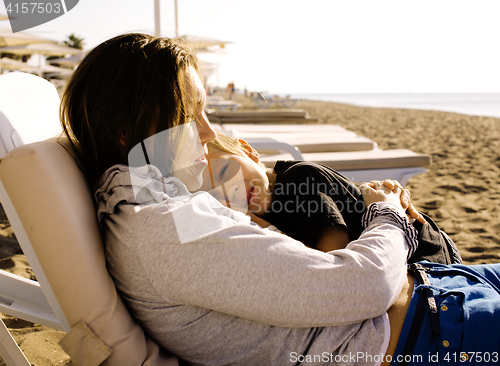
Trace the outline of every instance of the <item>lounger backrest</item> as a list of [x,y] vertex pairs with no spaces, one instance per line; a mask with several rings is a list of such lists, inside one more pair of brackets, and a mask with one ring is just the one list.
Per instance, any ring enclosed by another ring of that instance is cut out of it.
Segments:
[[104,361],[103,365],[178,365],[177,358],[169,355],[145,335],[142,329],[131,317],[121,299],[107,270],[102,239],[96,218],[92,196],[66,136],[17,147],[0,160],[0,179],[9,200],[7,213],[16,223],[13,227],[23,250],[50,304],[63,327],[68,333],[62,342],[63,348],[67,351],[75,365],[97,365]]
[[0,76],[0,158],[15,147],[30,143],[47,139],[61,134],[62,130],[58,117],[60,100],[57,91],[53,85],[46,80],[27,73],[14,72]]

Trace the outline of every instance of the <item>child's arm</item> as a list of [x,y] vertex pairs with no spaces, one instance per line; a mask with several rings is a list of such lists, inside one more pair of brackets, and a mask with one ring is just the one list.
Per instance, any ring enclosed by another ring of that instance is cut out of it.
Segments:
[[[344,249],[350,241],[346,227],[339,225],[335,225],[326,227],[321,234],[317,245],[317,249],[326,252],[339,249]],[[410,199],[411,195],[409,191],[401,186],[398,181],[390,180],[386,180],[381,183],[389,190],[396,193],[400,192],[400,202],[410,219],[416,220],[425,224],[425,220],[414,207]],[[373,188],[373,182],[371,183],[364,183]]]
[[225,206],[237,211],[241,212],[249,216],[250,216],[252,222],[256,223],[263,228],[267,228],[268,227],[272,225],[267,221],[261,218],[251,211],[246,207],[242,207],[233,202],[231,202],[224,200],[219,200],[219,202]]
[[252,221],[256,223],[263,228],[269,227],[271,224],[267,221],[261,218],[251,211],[249,210],[247,210],[246,214],[250,216],[251,220]]

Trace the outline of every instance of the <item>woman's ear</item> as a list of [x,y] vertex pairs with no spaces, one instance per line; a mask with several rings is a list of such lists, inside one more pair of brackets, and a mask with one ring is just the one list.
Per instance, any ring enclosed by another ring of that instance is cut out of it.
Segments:
[[259,153],[246,141],[242,139],[238,139],[238,141],[242,147],[245,151],[248,157],[252,160],[257,163],[261,162],[260,161]]

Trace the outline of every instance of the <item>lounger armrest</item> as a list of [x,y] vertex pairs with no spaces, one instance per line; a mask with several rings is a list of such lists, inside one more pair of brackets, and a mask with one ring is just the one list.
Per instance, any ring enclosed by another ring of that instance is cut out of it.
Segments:
[[42,291],[38,282],[30,280],[8,272],[0,270],[0,312],[22,318],[30,321],[36,323],[51,327],[55,329],[64,330],[54,314]]
[[76,365],[83,366],[99,366],[112,354],[112,350],[84,323],[79,323],[68,332],[65,337],[60,340],[59,344],[71,358]]
[[263,137],[257,138],[247,138],[246,141],[253,147],[257,150],[279,150],[291,154],[295,160],[304,160],[301,152],[297,147],[287,143],[281,142],[275,139],[271,138]]

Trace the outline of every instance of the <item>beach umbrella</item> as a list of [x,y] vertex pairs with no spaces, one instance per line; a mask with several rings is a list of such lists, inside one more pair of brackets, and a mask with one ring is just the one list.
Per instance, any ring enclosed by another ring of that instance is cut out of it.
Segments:
[[205,84],[207,80],[216,70],[217,70],[218,66],[217,64],[209,62],[202,60],[199,59],[198,62],[199,69]]
[[58,45],[54,43],[32,43],[18,46],[6,47],[0,48],[0,52],[4,52],[9,53],[20,55],[25,55],[40,54],[54,56],[58,56],[70,54],[73,55],[77,54],[81,54],[83,51],[79,49],[71,47]]
[[65,46],[61,46],[53,43],[36,43],[20,46],[4,47],[0,48],[0,53],[6,52],[21,55],[28,55],[39,54],[39,76],[42,72],[42,62],[41,55],[59,56],[63,55],[72,54],[80,54],[84,51],[74,48]]
[[[40,72],[40,67],[30,65],[24,62],[5,57],[0,59],[3,69],[8,70],[14,71],[33,72]],[[52,73],[67,76],[71,74],[73,70],[69,69],[60,68],[52,65],[42,65],[41,67],[41,71],[47,73]]]
[[18,32],[14,33],[9,29],[4,27],[0,27],[0,47],[4,47],[17,46],[35,43],[57,43],[49,39],[44,38],[22,32]]
[[[71,69],[63,68],[51,65],[46,64],[41,66],[41,71],[45,73],[58,74],[65,76],[71,75],[70,74],[74,71]],[[39,71],[40,67],[33,67],[34,71],[35,72]]]
[[183,40],[191,46],[195,51],[198,49],[204,49],[211,46],[219,46],[223,48],[224,48],[226,44],[231,43],[231,42],[224,41],[210,38],[194,36],[187,35],[183,35],[185,36],[178,37]]
[[[63,68],[52,65],[44,64],[46,65],[42,65],[42,72],[52,75],[57,75],[63,77],[67,77],[72,74],[74,70],[73,69]],[[37,70],[38,72],[38,67]]]
[[[22,32],[18,32],[14,33],[9,29],[4,27],[0,27],[0,47],[4,47],[17,46],[24,45],[32,43],[47,43],[51,42],[55,43],[55,41],[48,39],[32,35]],[[2,68],[0,62],[0,75]],[[0,57],[2,52],[0,51]]]
[[33,67],[24,62],[5,57],[4,57],[0,59],[0,60],[2,67],[2,69],[9,70],[14,70],[25,71],[30,68],[32,68]]
[[[191,46],[196,54],[206,53],[207,54],[216,54],[222,51],[218,50],[215,50],[211,47],[216,46],[220,46],[221,48],[225,48],[225,45],[232,43],[227,41],[210,38],[194,36],[185,35],[178,38]],[[202,74],[206,80],[206,78],[216,72],[218,76],[218,64],[210,63],[206,61],[204,66],[200,66]],[[198,60],[200,63],[201,61],[199,58]]]
[[61,66],[70,67],[72,68],[79,64],[83,56],[83,54],[77,54],[69,57],[65,57],[48,60],[49,64],[56,64]]
[[203,60],[198,60],[198,64],[200,71],[203,76],[204,79],[208,78],[216,69],[217,68],[217,64],[208,62]]

